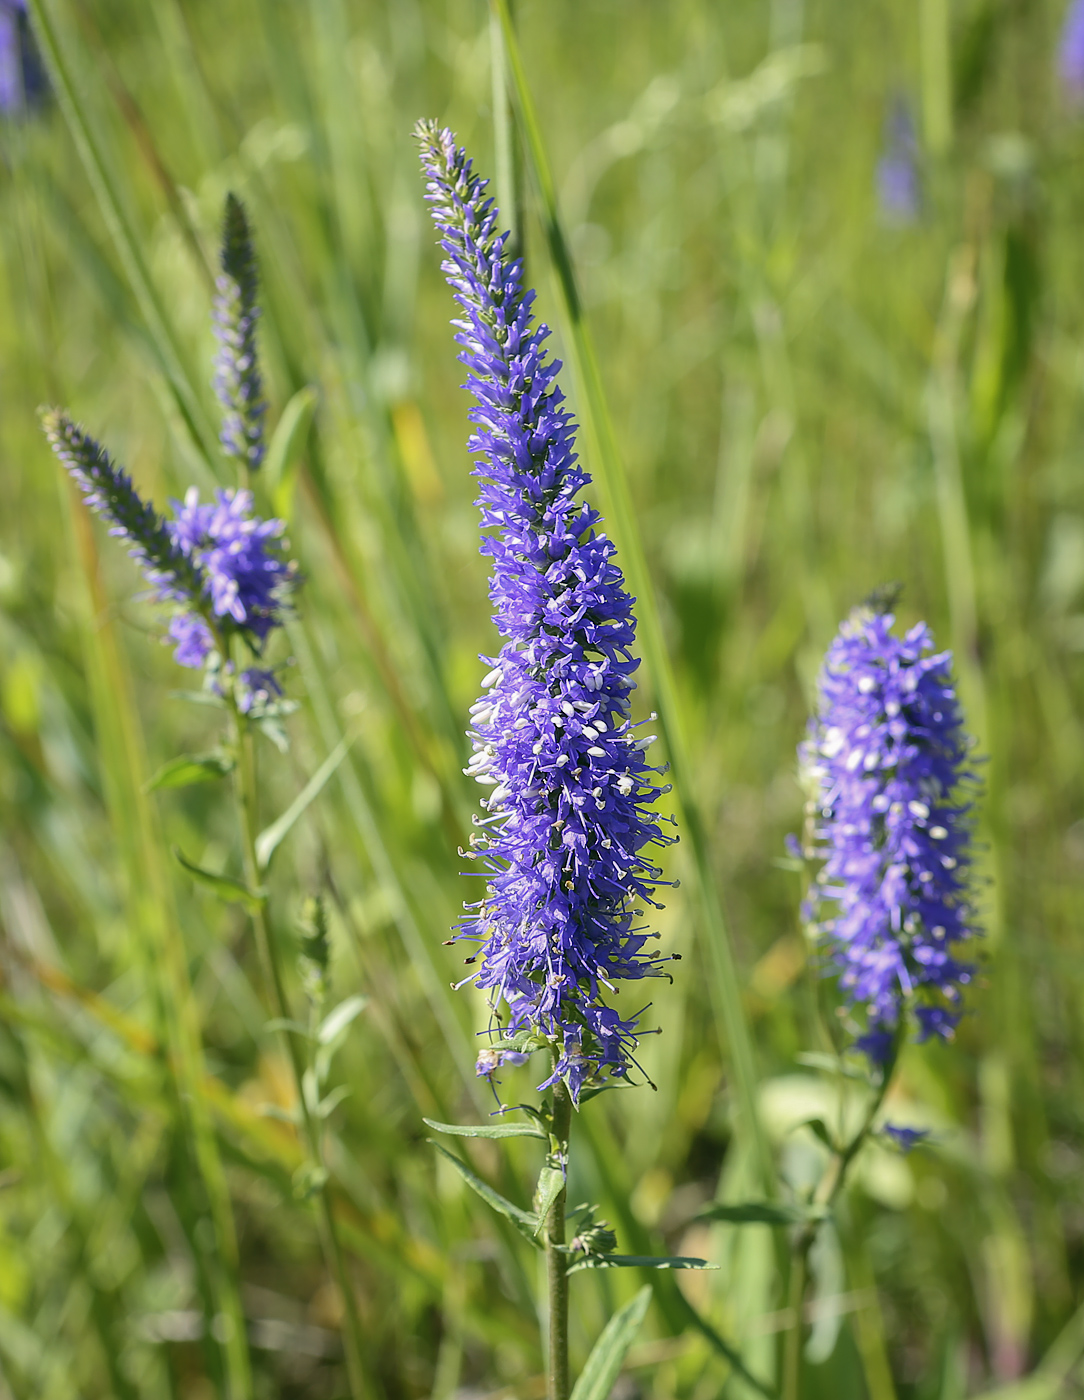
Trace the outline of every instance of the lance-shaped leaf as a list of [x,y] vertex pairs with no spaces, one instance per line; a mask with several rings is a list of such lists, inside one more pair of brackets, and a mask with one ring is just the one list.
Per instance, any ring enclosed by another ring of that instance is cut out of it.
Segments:
[[312,386],[306,386],[295,393],[284,409],[269,445],[263,468],[265,483],[276,515],[289,518],[297,467],[308,436],[317,401],[317,392]]
[[871,1084],[871,1076],[859,1066],[831,1055],[818,1052],[802,1052],[796,1056],[796,1061],[803,1066],[819,1070],[825,1073],[840,1076],[860,1082],[867,1085]]
[[260,833],[255,844],[258,868],[263,872],[267,869],[276,850],[321,791],[341,763],[351,744],[353,736],[349,735],[344,737],[316,772],[302,791],[286,811],[270,826]]
[[586,1269],[634,1268],[644,1268],[660,1270],[716,1270],[720,1267],[700,1258],[680,1256],[639,1256],[607,1253],[609,1254],[589,1255],[570,1266],[566,1273],[571,1274]]
[[788,1226],[825,1219],[826,1210],[819,1206],[805,1206],[763,1201],[754,1201],[732,1204],[711,1204],[695,1216],[697,1221],[720,1221],[738,1225],[745,1224],[764,1224],[776,1226]]
[[521,1234],[537,1247],[541,1247],[536,1238],[537,1219],[534,1215],[517,1207],[494,1190],[457,1157],[434,1140],[429,1139],[432,1145],[454,1166],[468,1186],[496,1211],[512,1221]]
[[346,999],[332,1010],[322,1022],[317,1033],[318,1042],[322,1045],[327,1045],[332,1041],[364,1010],[368,1003],[368,997],[355,995]]
[[562,1169],[547,1162],[539,1176],[534,1198],[535,1211],[537,1223],[535,1233],[540,1233],[544,1226],[551,1208],[566,1184],[565,1174]]
[[646,1286],[612,1317],[596,1343],[572,1392],[571,1400],[607,1400],[620,1371],[624,1359],[642,1324],[653,1292],[650,1286]]
[[522,1123],[474,1125],[460,1125],[446,1124],[424,1117],[425,1124],[435,1130],[445,1134],[472,1138],[503,1139],[525,1137],[548,1140],[546,1133],[533,1124]]
[[204,755],[183,755],[164,765],[145,785],[145,791],[182,787],[223,778],[233,771],[236,762],[232,756],[223,752],[212,752]]
[[208,871],[188,860],[180,849],[174,845],[172,852],[175,858],[188,873],[201,884],[226,902],[240,903],[251,913],[257,913],[266,901],[267,893],[263,888],[253,891],[245,883],[228,876]]

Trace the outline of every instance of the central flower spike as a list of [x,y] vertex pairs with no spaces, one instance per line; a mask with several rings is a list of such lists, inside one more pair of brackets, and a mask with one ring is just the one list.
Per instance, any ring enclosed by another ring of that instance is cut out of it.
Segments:
[[[549,328],[532,323],[533,293],[523,289],[521,262],[507,259],[495,207],[451,132],[425,122],[418,127],[428,198],[446,257],[442,267],[465,314],[453,323],[476,406],[471,414],[483,529],[482,552],[492,559],[490,595],[503,644],[471,713],[474,754],[467,772],[489,789],[474,846],[487,866],[486,896],[470,906],[459,937],[480,942],[475,984],[489,990],[496,1018],[508,1007],[504,1036],[535,1029],[554,1046],[559,1075],[577,1097],[584,1081],[600,1073],[627,1074],[642,1012],[622,1016],[603,999],[617,981],[657,974],[666,959],[650,954],[648,930],[637,924],[661,877],[644,848],[670,842],[649,807],[659,792],[644,753],[652,738],[639,738],[629,719],[635,622],[612,542],[596,530],[600,515],[578,496],[589,480],[573,450],[574,426],[554,381],[560,366],[543,352]],[[491,1073],[504,1055],[498,1042],[480,1058],[480,1073]]]

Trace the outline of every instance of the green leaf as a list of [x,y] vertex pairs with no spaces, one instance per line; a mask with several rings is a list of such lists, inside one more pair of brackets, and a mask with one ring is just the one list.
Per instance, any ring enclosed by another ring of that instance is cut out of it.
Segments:
[[547,1219],[550,1210],[566,1183],[565,1173],[562,1169],[547,1162],[540,1173],[536,1187],[533,1203],[537,1220],[536,1234],[540,1233]]
[[266,1022],[263,1029],[268,1032],[290,1031],[307,1038],[309,1034],[309,1029],[306,1025],[288,1018],[275,1018]]
[[226,902],[240,903],[251,913],[258,912],[266,901],[267,893],[262,887],[255,892],[242,882],[226,875],[218,874],[205,870],[187,859],[178,847],[172,846],[172,852],[175,858],[191,876]]
[[581,1108],[595,1097],[610,1090],[627,1089],[634,1087],[631,1083],[623,1079],[614,1079],[602,1084],[585,1090],[580,1094],[579,1104]]
[[317,1035],[320,1045],[327,1045],[337,1037],[368,1005],[368,997],[356,995],[346,999],[331,1011],[320,1025]]
[[262,872],[267,869],[276,850],[321,791],[345,757],[353,740],[353,734],[344,737],[316,772],[302,791],[286,811],[257,837],[255,845],[258,867]]
[[537,1220],[535,1216],[518,1208],[494,1190],[471,1170],[465,1163],[434,1140],[429,1139],[430,1143],[454,1166],[468,1186],[496,1211],[510,1220],[525,1238],[537,1247],[541,1247],[536,1237]]
[[808,1208],[803,1206],[761,1201],[731,1204],[714,1204],[707,1207],[694,1218],[698,1221],[721,1221],[733,1224],[766,1224],[776,1226],[790,1226],[824,1218],[824,1208]]
[[482,1125],[458,1125],[446,1124],[427,1118],[422,1119],[430,1128],[445,1134],[474,1138],[501,1139],[524,1137],[548,1140],[548,1135],[533,1124],[521,1123]]
[[144,791],[182,787],[223,778],[233,771],[236,762],[231,755],[221,752],[212,752],[204,755],[183,755],[164,765],[145,785]]
[[317,403],[317,391],[311,386],[306,386],[296,392],[287,404],[271,439],[263,466],[263,475],[275,515],[289,518],[298,464],[307,439]]
[[316,1113],[322,1119],[326,1119],[337,1106],[354,1091],[348,1086],[340,1085],[318,1103]]
[[181,689],[167,691],[168,698],[185,701],[202,706],[222,709],[226,708],[225,703],[221,696],[215,695],[213,692]]
[[870,1085],[870,1076],[858,1066],[851,1064],[831,1055],[817,1052],[803,1052],[796,1056],[796,1062],[806,1067],[813,1068],[835,1076],[840,1076]]
[[838,1153],[839,1149],[829,1129],[822,1118],[817,1117],[807,1120],[799,1126],[807,1126],[820,1141],[834,1153]]
[[642,1324],[651,1300],[652,1288],[648,1285],[612,1317],[596,1343],[572,1392],[571,1400],[607,1400],[620,1371],[624,1359]]
[[567,1271],[570,1274],[586,1269],[633,1268],[647,1268],[659,1270],[716,1270],[720,1267],[698,1258],[681,1256],[638,1256],[606,1253],[598,1255],[589,1255],[571,1266]]

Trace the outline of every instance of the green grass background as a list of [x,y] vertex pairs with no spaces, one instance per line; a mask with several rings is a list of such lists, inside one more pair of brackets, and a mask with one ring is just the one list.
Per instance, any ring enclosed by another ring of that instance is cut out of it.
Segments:
[[[440,945],[468,888],[456,853],[473,809],[463,722],[493,640],[477,543],[464,396],[409,131],[420,115],[448,121],[486,170],[495,158],[489,19],[481,0],[43,0],[72,96],[0,128],[0,932],[0,1395],[48,1400],[223,1395],[203,1153],[213,1133],[233,1208],[258,1397],[341,1395],[335,1295],[321,1267],[312,1212],[293,1187],[297,1141],[262,1105],[289,1103],[288,1074],[265,1024],[246,919],[190,885],[167,854],[172,843],[207,867],[237,869],[239,854],[224,792],[214,785],[145,796],[142,785],[165,761],[215,744],[215,714],[170,696],[183,685],[122,551],[82,515],[35,425],[39,403],[66,403],[157,501],[227,477],[215,443],[209,277],[225,191],[239,191],[253,216],[265,290],[261,344],[273,417],[307,383],[319,391],[316,421],[285,504],[306,583],[289,637],[292,749],[262,752],[268,819],[283,808],[345,731],[358,734],[349,759],[275,866],[275,913],[284,942],[303,894],[324,887],[333,908],[336,996],[369,995],[335,1070],[351,1093],[330,1121],[333,1176],[369,1345],[374,1396],[539,1396],[535,1258],[435,1161],[421,1121],[489,1111],[472,1066],[481,999],[449,990],[461,957]],[[587,454],[609,503],[626,482],[633,509],[610,523],[623,559],[641,549],[674,681],[645,666],[640,714],[657,704],[689,753],[681,801],[699,814],[718,914],[681,846],[661,931],[684,960],[656,995],[643,1063],[659,1087],[603,1097],[576,1121],[572,1197],[598,1199],[625,1249],[702,1253],[722,1266],[681,1286],[759,1375],[773,1375],[781,1316],[778,1245],[767,1229],[690,1226],[701,1204],[758,1193],[756,1154],[721,1016],[729,939],[772,1157],[800,1178],[817,1148],[790,1127],[836,1092],[794,1059],[820,1043],[783,836],[802,820],[794,759],[819,659],[841,616],[876,584],[903,581],[902,622],[925,618],[954,651],[970,725],[987,757],[981,827],[982,971],[955,1045],[907,1051],[892,1115],[936,1129],[937,1146],[904,1159],[871,1147],[819,1260],[809,1396],[1040,1399],[1070,1393],[1084,1350],[1084,1078],[1081,1061],[1084,824],[1078,694],[1084,653],[1083,128],[1052,77],[1062,4],[1013,0],[744,0],[724,6],[696,0],[519,0],[516,24],[625,474]],[[687,1320],[667,1283],[619,1383],[625,1398],[752,1395]],[[919,131],[923,210],[913,227],[891,227],[878,215],[874,175],[887,109],[897,94],[910,103]],[[576,355],[527,158],[522,163],[527,269],[560,345]],[[574,1358],[641,1281],[616,1272],[574,1280]],[[522,1202],[538,1165],[530,1143],[471,1146],[474,1166]],[[533,1068],[506,1076],[509,1098],[531,1092]]]

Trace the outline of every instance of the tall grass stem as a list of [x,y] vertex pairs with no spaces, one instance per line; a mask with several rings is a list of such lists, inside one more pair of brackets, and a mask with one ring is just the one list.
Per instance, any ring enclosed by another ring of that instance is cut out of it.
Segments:
[[624,572],[637,599],[642,650],[655,691],[660,726],[663,731],[683,835],[691,850],[690,860],[709,965],[712,999],[725,1032],[733,1067],[743,1131],[750,1135],[766,1190],[774,1188],[774,1164],[758,1117],[757,1076],[753,1039],[740,995],[737,966],[712,868],[707,835],[695,790],[677,689],[629,487],[622,464],[590,332],[578,292],[570,251],[559,217],[555,189],[538,120],[506,0],[492,0],[500,15],[528,160],[541,198],[543,219],[568,325],[568,343],[578,394],[578,406],[613,534],[619,544]]

